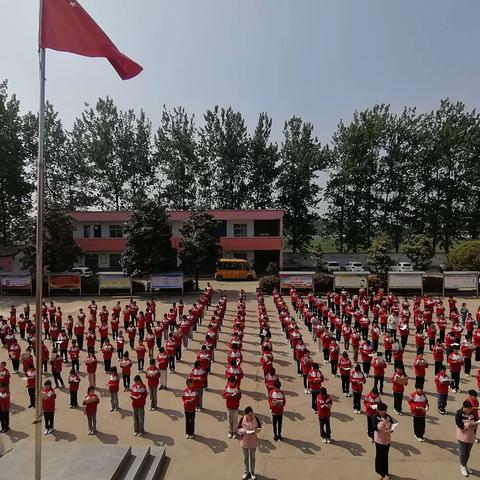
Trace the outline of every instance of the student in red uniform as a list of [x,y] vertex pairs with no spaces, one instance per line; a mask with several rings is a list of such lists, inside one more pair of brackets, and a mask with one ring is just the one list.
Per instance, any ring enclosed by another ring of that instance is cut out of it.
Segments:
[[367,417],[367,434],[369,438],[369,442],[372,443],[374,442],[374,419],[377,413],[379,404],[382,403],[378,390],[375,387],[365,396],[364,401],[365,412]]
[[415,385],[416,388],[424,388],[426,369],[428,368],[428,364],[424,358],[423,359],[423,354],[418,354],[415,360],[414,359],[413,367],[416,378]]
[[422,388],[416,388],[416,390],[409,396],[408,401],[413,418],[414,435],[416,439],[420,442],[424,442],[424,437],[426,425],[426,413],[429,408],[428,400]]
[[111,402],[111,407],[110,411],[118,411],[119,407],[118,395],[120,378],[117,371],[117,367],[113,366],[110,371],[109,379],[107,384],[109,389],[110,396]]
[[146,348],[144,344],[143,345],[143,340],[139,339],[139,343],[135,349],[137,357],[138,369],[139,373],[144,371],[144,361],[146,352]]
[[380,394],[383,394],[384,377],[386,368],[387,368],[387,364],[381,352],[377,352],[377,356],[373,358],[372,363],[373,370],[374,376],[374,387],[379,389]]
[[99,402],[99,396],[95,393],[95,389],[93,386],[89,386],[86,395],[83,401],[83,405],[85,406],[85,413],[87,417],[88,427],[89,430],[88,435],[94,435],[96,432],[96,419],[97,409]]
[[448,392],[451,381],[449,377],[446,372],[446,368],[443,364],[440,368],[439,373],[435,375],[434,380],[436,386],[437,398],[437,411],[442,415],[446,415],[446,409],[448,398]]
[[186,439],[193,439],[195,435],[195,413],[197,408],[198,402],[198,391],[193,388],[193,383],[191,378],[186,379],[186,387],[182,393],[182,399],[184,407],[185,418],[186,424]]
[[175,369],[175,361],[176,343],[172,333],[171,331],[168,335],[168,339],[165,346],[165,350],[168,358],[169,368],[170,373],[174,373]]
[[10,406],[10,393],[9,386],[4,383],[0,383],[0,422],[1,428],[0,433],[5,433],[10,430],[9,426]]
[[59,353],[55,349],[52,352],[52,360],[50,361],[51,367],[52,372],[56,387],[57,388],[64,388],[65,386],[64,382],[61,376],[62,369],[63,365],[63,360]]
[[53,433],[54,429],[54,421],[55,403],[56,395],[50,380],[44,382],[44,387],[41,392],[42,407],[44,415],[45,427],[44,435]]
[[280,380],[276,380],[274,385],[274,389],[270,391],[268,399],[269,404],[272,415],[273,432],[274,436],[273,437],[274,441],[283,440],[282,433],[282,428],[284,408],[286,403],[286,399],[285,395],[281,389],[281,384]]
[[125,352],[121,361],[119,365],[122,371],[122,375],[124,390],[125,392],[130,390],[130,383],[131,371],[132,363],[130,359],[129,358],[129,353]]
[[361,406],[361,398],[363,389],[363,385],[366,383],[366,379],[364,373],[363,373],[359,364],[357,364],[354,369],[351,373],[350,378],[350,382],[352,387],[353,397],[353,409],[355,414],[360,414]]
[[91,386],[95,387],[96,385],[96,372],[98,363],[96,358],[94,354],[93,353],[89,353],[87,358],[85,362],[87,369],[87,375],[89,382],[89,386]]
[[113,344],[112,346],[108,338],[106,338],[102,347],[101,348],[103,358],[104,362],[104,367],[105,373],[109,373],[111,369],[111,360],[113,355],[114,349]]
[[394,412],[400,416],[403,416],[402,407],[402,403],[405,386],[408,384],[408,379],[403,368],[397,367],[391,379],[394,401]]
[[160,347],[158,356],[157,357],[157,364],[160,374],[160,385],[159,389],[161,390],[163,389],[167,390],[167,378],[168,358],[166,354],[164,347]]
[[147,389],[145,385],[144,385],[140,376],[136,375],[134,378],[134,383],[130,389],[130,397],[132,401],[133,412],[134,422],[134,426],[135,436],[143,436],[145,432],[144,429],[144,423],[145,407],[147,395]]
[[464,361],[462,356],[459,352],[458,346],[455,346],[452,353],[450,353],[447,360],[450,367],[450,371],[453,382],[452,389],[457,393],[459,392],[460,384],[460,375],[461,371]]
[[80,377],[76,371],[72,368],[69,375],[68,380],[69,385],[70,403],[70,408],[72,409],[78,407],[78,392],[80,380]]
[[229,376],[227,384],[223,392],[223,397],[226,401],[227,415],[228,426],[229,430],[228,437],[229,439],[236,438],[238,421],[238,412],[241,396],[241,391],[237,384],[237,380],[235,376]]
[[324,387],[322,387],[318,396],[317,397],[317,413],[319,421],[320,431],[320,435],[323,443],[331,443],[331,430],[330,421],[332,404],[333,402],[331,396],[327,393],[327,389]]
[[28,408],[35,408],[36,392],[36,371],[33,365],[30,365],[27,369],[25,373],[26,387],[28,391],[30,402]]
[[316,400],[325,379],[321,371],[320,371],[318,363],[313,363],[312,368],[309,373],[308,378],[308,383],[312,398],[311,407],[314,412],[317,412],[317,404]]
[[150,411],[154,411],[158,408],[157,399],[157,395],[159,383],[160,375],[160,371],[156,365],[155,359],[151,359],[150,364],[146,371],[147,382],[150,398]]

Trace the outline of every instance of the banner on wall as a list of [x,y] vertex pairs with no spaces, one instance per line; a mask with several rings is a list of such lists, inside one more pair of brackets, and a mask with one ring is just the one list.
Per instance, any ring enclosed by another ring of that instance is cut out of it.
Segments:
[[477,290],[478,286],[479,276],[479,272],[444,272],[444,289],[466,289]]
[[424,272],[388,272],[388,288],[405,289],[423,289],[423,278]]
[[333,272],[334,276],[334,288],[368,288],[368,272]]
[[31,289],[31,275],[8,275],[1,277],[1,282],[2,288],[9,289],[16,289],[20,290],[23,289]]
[[315,272],[279,272],[280,286],[281,289],[288,289],[293,287],[297,288],[306,289],[313,289]]
[[49,285],[49,289],[57,289],[68,290],[81,289],[81,279],[80,275],[76,275],[72,274],[64,275],[59,274],[57,275],[53,274],[48,276]]
[[170,273],[156,274],[151,275],[150,284],[152,289],[183,289],[184,283],[183,272],[174,272]]
[[131,277],[126,276],[122,273],[99,273],[99,289],[126,289],[131,290]]

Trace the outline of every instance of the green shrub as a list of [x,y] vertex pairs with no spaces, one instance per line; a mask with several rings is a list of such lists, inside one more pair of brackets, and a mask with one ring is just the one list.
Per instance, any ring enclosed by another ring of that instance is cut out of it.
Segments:
[[387,277],[384,275],[369,275],[368,278],[368,285],[369,287],[374,289],[375,292],[377,292],[379,288],[382,288],[385,293],[387,289]]
[[467,241],[461,242],[451,249],[447,256],[448,269],[462,271],[470,271],[468,270],[476,271],[480,270],[480,240],[471,240]]
[[269,262],[267,266],[265,271],[266,275],[270,276],[274,276],[278,275],[279,271],[279,267],[277,263],[273,262]]
[[315,293],[324,293],[328,291],[332,291],[333,289],[333,276],[322,274],[316,274],[314,278],[314,287]]
[[279,276],[269,275],[261,278],[259,282],[259,287],[263,293],[270,294],[272,293],[274,289],[278,289],[279,287]]

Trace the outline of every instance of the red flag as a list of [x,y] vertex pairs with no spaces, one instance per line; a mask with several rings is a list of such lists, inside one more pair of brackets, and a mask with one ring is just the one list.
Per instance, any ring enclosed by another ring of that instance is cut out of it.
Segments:
[[105,33],[80,5],[77,0],[43,0],[43,5],[39,43],[41,48],[47,48],[59,51],[69,52],[88,57],[106,57],[123,80],[129,79],[139,74],[144,69],[132,60],[120,52]]

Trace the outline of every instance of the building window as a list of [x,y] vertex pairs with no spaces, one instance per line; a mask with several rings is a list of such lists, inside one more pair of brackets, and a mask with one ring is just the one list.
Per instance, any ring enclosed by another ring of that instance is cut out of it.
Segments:
[[110,268],[115,268],[120,270],[121,272],[122,268],[120,262],[121,254],[110,254]]
[[110,238],[122,238],[123,236],[123,226],[121,225],[110,225],[109,228]]
[[93,229],[94,237],[95,238],[100,238],[102,237],[101,230],[101,225],[94,225]]
[[90,238],[90,225],[84,225],[83,228],[83,234],[84,238]]
[[247,260],[247,252],[234,252],[233,254],[233,258],[238,259],[242,259]]
[[247,237],[247,224],[234,224],[233,227],[233,231],[234,237]]

